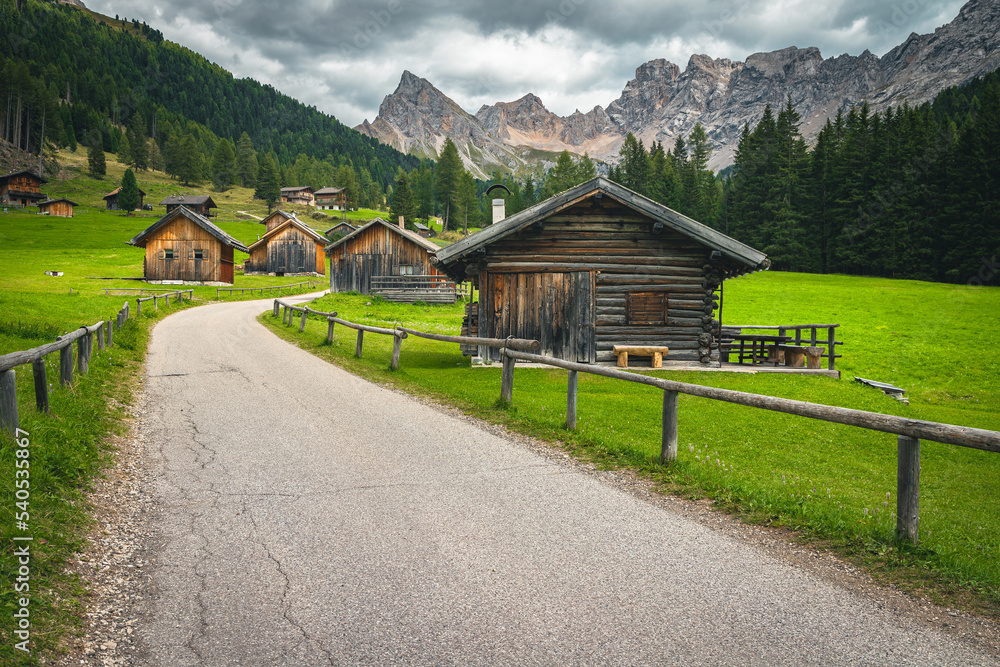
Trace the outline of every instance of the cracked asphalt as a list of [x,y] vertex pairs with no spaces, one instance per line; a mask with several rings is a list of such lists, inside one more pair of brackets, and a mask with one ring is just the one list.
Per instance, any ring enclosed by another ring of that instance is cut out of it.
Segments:
[[994,657],[766,552],[464,420],[355,377],[273,336],[254,319],[270,302],[256,301],[200,307],[173,314],[155,327],[147,364],[147,409],[142,430],[155,483],[156,505],[150,559],[152,585],[138,629],[142,665],[495,665],[499,664],[606,665],[996,665]]

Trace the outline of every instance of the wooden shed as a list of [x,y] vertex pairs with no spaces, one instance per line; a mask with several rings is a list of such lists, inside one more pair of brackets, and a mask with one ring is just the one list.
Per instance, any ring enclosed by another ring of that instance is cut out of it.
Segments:
[[34,205],[38,202],[45,200],[46,196],[40,190],[41,185],[47,183],[47,180],[30,171],[11,172],[0,177],[0,204],[24,207]]
[[437,276],[443,274],[431,265],[431,256],[439,247],[415,233],[380,219],[375,219],[328,246],[325,251],[330,257],[330,289],[334,292],[356,291],[367,295],[370,291],[372,277],[411,275],[418,276]]
[[245,246],[214,225],[206,218],[180,205],[128,242],[132,246],[145,247],[144,276],[148,282],[178,282],[204,284],[232,284],[234,279],[234,250],[249,252]]
[[328,229],[324,232],[325,236],[332,242],[337,240],[356,230],[358,228],[346,222],[341,222]]
[[77,204],[69,199],[61,198],[59,199],[49,199],[38,204],[40,214],[65,217],[73,217],[74,212],[74,208]]
[[[481,291],[478,303],[471,304],[468,321],[476,323],[471,333],[482,337],[539,339],[542,354],[585,363],[615,363],[614,345],[661,346],[669,349],[663,365],[717,364],[721,311],[721,283],[726,278],[768,268],[770,262],[763,253],[600,176],[512,216],[437,252],[435,264],[456,281],[469,280]],[[492,359],[499,359],[497,350],[491,350]]]
[[[118,197],[122,188],[120,186],[103,197],[106,203],[106,210],[119,210]],[[136,210],[141,210],[144,206],[144,199],[146,194],[143,190],[139,189],[139,204]]]
[[175,209],[182,206],[195,213],[204,217],[209,217],[211,214],[210,210],[218,207],[209,195],[172,195],[163,199],[158,205],[166,206],[166,212],[169,213]]
[[245,263],[244,271],[246,275],[256,274],[293,275],[312,275],[325,273],[325,247],[327,240],[324,236],[308,227],[295,217],[287,217],[282,222],[270,227],[263,237],[248,248],[250,256]]

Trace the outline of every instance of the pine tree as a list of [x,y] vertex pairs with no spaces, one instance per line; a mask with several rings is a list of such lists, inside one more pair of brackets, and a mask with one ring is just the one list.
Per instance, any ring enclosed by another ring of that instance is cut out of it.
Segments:
[[117,143],[116,154],[119,162],[128,165],[130,164],[131,156],[131,146],[126,134],[121,134]]
[[648,156],[641,141],[637,140],[630,131],[625,138],[619,153],[620,159],[618,170],[619,182],[624,186],[641,194],[647,194],[649,167],[649,161]]
[[[236,159],[237,165],[236,169],[239,180],[242,187],[250,187],[254,186],[259,167],[256,153],[253,147],[250,136],[244,131],[237,143],[236,152]],[[328,182],[325,178],[322,182]]]
[[407,175],[404,171],[400,170],[393,189],[390,208],[390,222],[396,222],[400,217],[404,218],[405,223],[412,224],[415,210],[413,196],[409,184],[409,179]]
[[147,140],[145,133],[142,119],[140,113],[134,113],[126,133],[128,145],[127,154],[127,164],[131,165],[134,170],[141,171],[147,169],[149,164]]
[[280,198],[281,191],[281,187],[278,174],[278,170],[270,153],[267,153],[261,162],[257,177],[257,186],[254,197],[265,200],[268,207],[268,214]]
[[452,220],[459,208],[458,203],[462,176],[464,169],[457,148],[450,138],[446,138],[437,166],[435,176],[435,196],[443,214],[443,221],[442,232],[453,228]]
[[204,173],[204,157],[196,139],[193,134],[186,134],[178,146],[176,169],[178,178],[186,185],[202,180]]
[[237,168],[235,155],[228,139],[222,138],[216,145],[211,164],[211,178],[215,187],[219,191],[224,191],[230,188],[236,177]]
[[96,130],[92,130],[88,138],[88,148],[87,152],[89,173],[95,178],[103,178],[106,174],[106,160],[101,138],[100,133]]
[[131,216],[133,211],[140,205],[140,197],[138,184],[135,176],[131,168],[127,168],[123,176],[120,190],[118,194],[118,205],[119,209],[125,211],[127,216]]

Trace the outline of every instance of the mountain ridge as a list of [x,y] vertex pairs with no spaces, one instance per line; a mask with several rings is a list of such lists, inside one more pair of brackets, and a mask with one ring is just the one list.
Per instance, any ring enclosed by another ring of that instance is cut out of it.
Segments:
[[[969,0],[951,22],[926,35],[912,34],[880,58],[867,50],[856,56],[844,54],[824,59],[818,47],[791,47],[748,55],[744,62],[693,53],[684,69],[662,58],[641,64],[618,98],[606,105],[562,117],[549,111],[535,94],[529,93],[514,101],[483,105],[473,116],[425,79],[405,71],[397,89],[384,99],[374,123],[364,122],[355,129],[403,151],[434,158],[447,136],[455,142],[468,170],[483,178],[496,169],[518,172],[545,163],[563,149],[613,163],[626,133],[631,132],[647,145],[656,140],[670,147],[678,136],[687,135],[698,121],[703,125],[714,148],[710,166],[717,169],[730,164],[744,123],[756,124],[767,104],[780,108],[789,97],[802,118],[801,132],[811,141],[829,118],[851,106],[867,101],[875,109],[930,101],[941,89],[961,84],[1000,67],[1000,4],[989,0]],[[428,120],[447,106],[452,110],[437,121]]]

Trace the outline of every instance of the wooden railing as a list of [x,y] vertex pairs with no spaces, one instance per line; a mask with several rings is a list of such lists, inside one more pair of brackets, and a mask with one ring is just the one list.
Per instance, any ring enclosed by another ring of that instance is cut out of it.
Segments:
[[90,326],[84,326],[60,337],[54,342],[24,351],[13,352],[0,357],[0,428],[15,433],[20,426],[16,384],[16,367],[30,363],[32,367],[37,411],[49,413],[49,386],[46,375],[45,356],[58,350],[60,354],[60,386],[72,385],[74,373],[73,342],[77,342],[77,350],[75,370],[82,374],[88,374],[95,334],[99,351],[113,345],[114,331],[120,330],[129,317],[129,303],[125,302],[112,321],[102,321]]
[[193,300],[193,290],[187,290],[173,291],[162,294],[158,294],[148,297],[136,299],[137,305],[137,316],[142,316],[142,302],[153,301],[154,311],[158,309],[158,299],[165,299],[165,304],[169,305],[169,299],[173,296],[177,296],[177,303],[182,303],[184,293],[188,295],[189,302]]
[[243,295],[248,291],[253,295],[254,291],[258,291],[263,296],[266,291],[276,290],[279,296],[282,289],[288,289],[301,288],[304,286],[315,287],[315,281],[306,281],[298,283],[285,285],[266,287],[240,288],[217,288],[217,300],[220,296],[222,291],[227,291],[231,296],[233,292],[238,291]]
[[[778,336],[789,336],[788,345],[803,346],[825,346],[825,351],[819,355],[827,358],[827,370],[835,371],[835,359],[843,357],[836,353],[836,345],[844,345],[843,341],[836,340],[836,330],[841,325],[837,324],[806,324],[804,325],[725,325],[721,327],[722,338],[721,342],[724,346],[731,341],[734,334],[746,334],[748,330],[757,331],[777,331]],[[723,349],[720,353],[720,357],[723,361],[727,360],[727,351]],[[810,331],[806,336],[802,333],[806,331]],[[819,335],[822,330],[824,335]]]
[[417,301],[423,301],[427,303],[454,303],[456,299],[456,284],[446,276],[440,275],[400,275],[398,276],[371,276],[368,290],[373,294],[379,294],[388,301],[410,303]]
[[177,291],[169,288],[119,288],[113,287],[104,289],[106,295],[110,295],[111,292],[120,293],[138,293],[138,296],[142,296],[146,293],[154,294],[173,293]]
[[[678,452],[678,397],[683,394],[873,430],[897,435],[897,537],[916,543],[918,538],[919,504],[920,439],[1000,453],[1000,432],[959,426],[724,389],[678,382],[658,377],[590,364],[583,364],[530,353],[541,348],[538,341],[515,339],[488,339],[427,333],[403,327],[391,329],[367,326],[328,316],[329,325],[326,342],[331,344],[334,322],[359,330],[355,355],[360,357],[362,352],[362,335],[364,331],[395,336],[391,369],[397,370],[399,363],[401,341],[409,335],[441,341],[492,347],[502,349],[500,402],[508,406],[513,402],[514,369],[516,361],[541,364],[568,370],[567,407],[566,427],[575,430],[578,381],[578,374],[582,372],[656,387],[663,391],[662,427],[660,462],[666,464],[676,461]],[[274,316],[278,316],[279,306],[298,311],[309,310],[274,301]],[[802,325],[799,329],[822,328],[822,325]],[[304,331],[306,312],[299,330]]]

